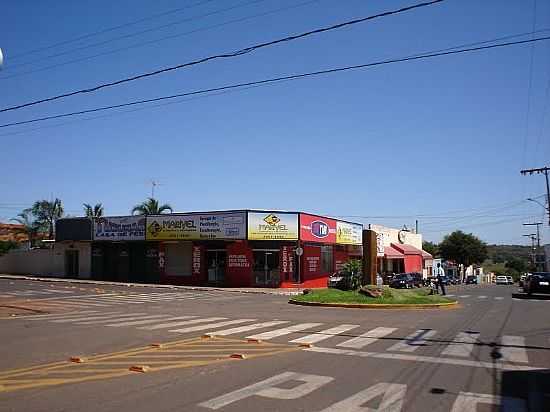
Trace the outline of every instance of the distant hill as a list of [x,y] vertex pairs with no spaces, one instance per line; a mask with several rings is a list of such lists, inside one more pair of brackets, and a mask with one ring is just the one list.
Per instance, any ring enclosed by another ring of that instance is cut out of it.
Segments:
[[507,261],[511,258],[516,258],[528,261],[531,259],[531,255],[532,251],[530,246],[514,245],[487,245],[488,255],[488,259],[495,263],[502,263]]

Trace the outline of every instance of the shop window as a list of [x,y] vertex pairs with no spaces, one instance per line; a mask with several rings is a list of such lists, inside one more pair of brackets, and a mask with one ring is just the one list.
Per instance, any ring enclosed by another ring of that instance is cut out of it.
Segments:
[[192,242],[181,242],[183,243],[165,244],[165,274],[168,276],[192,276]]
[[331,273],[333,270],[334,265],[333,264],[333,249],[331,245],[325,245],[321,246],[321,272],[324,273]]

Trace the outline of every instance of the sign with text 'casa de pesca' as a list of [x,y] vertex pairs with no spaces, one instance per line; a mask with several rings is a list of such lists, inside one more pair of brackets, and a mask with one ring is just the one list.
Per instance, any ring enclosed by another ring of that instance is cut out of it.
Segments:
[[341,244],[358,245],[362,245],[362,225],[339,221],[337,221],[337,226],[336,243]]
[[337,225],[336,220],[326,218],[302,213],[300,213],[300,239],[303,241],[309,241],[323,243],[336,243]]
[[94,221],[93,236],[93,240],[100,241],[120,241],[145,240],[146,217],[142,216],[127,216],[125,217],[102,217],[98,218]]
[[246,231],[245,212],[227,213],[195,214],[173,215],[165,215],[147,216],[146,240],[199,240],[232,239],[245,239]]
[[262,212],[248,212],[248,240],[298,240],[298,214],[294,213]]

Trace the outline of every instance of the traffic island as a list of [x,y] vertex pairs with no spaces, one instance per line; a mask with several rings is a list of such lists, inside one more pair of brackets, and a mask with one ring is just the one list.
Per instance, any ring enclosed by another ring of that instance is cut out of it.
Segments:
[[346,291],[335,289],[321,289],[311,290],[306,294],[296,296],[290,299],[289,303],[298,305],[311,306],[354,308],[387,309],[419,309],[448,308],[457,307],[457,301],[445,297],[441,295],[434,295],[430,294],[430,289],[425,288],[415,289],[394,289],[387,287],[383,287],[382,292],[379,297],[375,297],[356,291]]

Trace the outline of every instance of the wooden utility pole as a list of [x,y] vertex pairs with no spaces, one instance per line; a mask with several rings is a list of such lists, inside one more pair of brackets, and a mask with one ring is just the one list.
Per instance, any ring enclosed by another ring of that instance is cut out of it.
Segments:
[[363,230],[363,258],[362,262],[363,270],[363,284],[376,285],[377,263],[377,241],[376,232],[372,230]]
[[544,167],[542,168],[538,168],[521,170],[520,173],[523,175],[527,175],[527,174],[531,175],[536,174],[544,174],[545,176],[546,182],[547,202],[545,208],[548,214],[548,221],[550,226],[550,187],[549,180],[548,176],[550,169],[549,167]]

